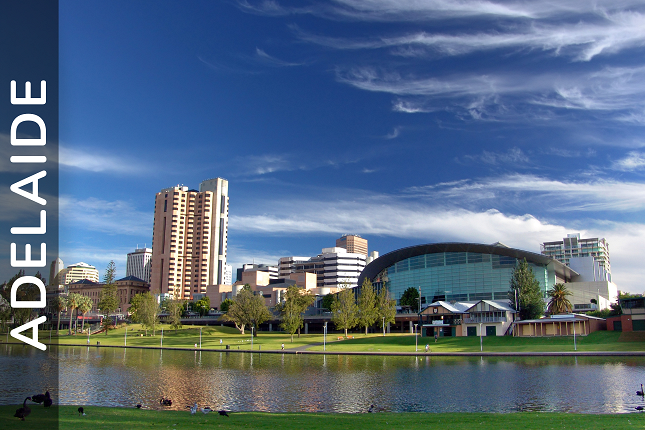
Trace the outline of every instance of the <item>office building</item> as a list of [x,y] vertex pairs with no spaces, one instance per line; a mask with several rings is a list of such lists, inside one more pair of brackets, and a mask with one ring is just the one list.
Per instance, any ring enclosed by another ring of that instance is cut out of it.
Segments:
[[336,240],[336,247],[344,248],[350,253],[359,253],[368,256],[368,241],[357,235],[347,234]]
[[203,181],[199,187],[199,192],[180,185],[162,190],[156,194],[154,219],[151,276],[151,291],[155,294],[170,294],[175,298],[188,299],[194,294],[204,294],[208,285],[224,284],[227,247],[228,213],[228,182],[220,177]]
[[595,238],[581,239],[579,233],[569,234],[560,241],[548,242],[541,243],[541,254],[557,260],[568,266],[572,258],[591,256],[598,263],[600,267],[606,275],[605,281],[611,282],[611,270],[609,252],[609,245],[605,238]]
[[243,272],[249,272],[254,271],[265,272],[269,274],[269,279],[278,279],[279,275],[278,266],[274,266],[265,264],[258,264],[252,263],[250,264],[243,264],[242,268],[238,268],[237,271],[236,281],[241,281]]
[[59,280],[61,285],[66,285],[85,279],[95,282],[99,282],[99,273],[96,268],[83,262],[80,262],[69,266],[58,273]]
[[48,285],[52,286],[61,284],[60,279],[59,273],[64,269],[64,265],[62,259],[56,257],[56,260],[52,261],[50,267],[49,280]]
[[279,259],[279,276],[282,278],[287,277],[292,273],[315,273],[317,276],[317,286],[320,288],[332,288],[355,287],[362,271],[365,267],[366,254],[360,253],[350,253],[345,248],[337,247],[323,248],[321,253],[314,257],[284,257]]
[[152,249],[143,247],[145,248],[135,249],[135,251],[127,254],[126,273],[126,277],[133,276],[142,280],[150,284],[151,269]]

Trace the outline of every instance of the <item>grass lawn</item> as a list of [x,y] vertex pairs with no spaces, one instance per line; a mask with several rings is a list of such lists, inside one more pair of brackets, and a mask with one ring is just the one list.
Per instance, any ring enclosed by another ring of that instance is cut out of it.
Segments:
[[[386,335],[353,333],[354,339],[338,340],[339,334],[328,334],[327,339],[326,352],[415,352],[415,336],[410,334],[391,333]],[[573,337],[518,338],[503,336],[483,337],[483,351],[488,352],[560,352],[573,350]],[[295,335],[292,343],[289,335],[281,332],[261,332],[253,341],[253,350],[280,350],[283,342],[286,349],[309,346],[309,351],[322,351],[323,334],[302,334],[299,338]],[[624,342],[619,340],[621,333],[615,332],[599,331],[586,336],[576,336],[577,351],[645,351],[645,342],[641,341]],[[234,328],[219,326],[203,326],[201,343],[203,349],[224,349],[227,344],[234,350],[251,350],[250,331],[242,335]],[[431,352],[480,352],[480,337],[442,337],[436,344],[433,338],[417,337],[419,351],[424,351],[426,342],[430,345]],[[191,348],[200,343],[200,326],[188,326],[176,331],[164,324],[163,329],[163,346]],[[157,330],[154,335],[151,331],[146,331],[138,324],[127,325],[127,346],[136,346],[159,347],[161,343],[161,330]],[[126,328],[122,327],[111,331],[106,336],[104,333],[91,336],[90,344],[95,345],[97,341],[104,345],[124,346]],[[52,335],[52,342],[62,344],[87,344],[87,335],[69,335],[61,330],[60,336]],[[41,341],[49,342],[49,331],[42,331],[39,336]]]
[[46,409],[41,406],[32,408],[32,412],[24,422],[12,417],[18,405],[10,406],[0,406],[0,429],[37,429],[58,428],[62,430],[101,430],[154,428],[159,429],[241,429],[321,430],[343,428],[379,430],[402,429],[438,429],[461,428],[484,430],[512,429],[517,430],[583,429],[587,430],[644,428],[645,414],[640,413],[626,414],[611,414],[525,413],[498,414],[484,413],[403,413],[349,414],[233,412],[229,418],[213,413],[192,415],[187,411],[161,411],[85,406],[86,416],[79,416],[76,406],[63,406]]

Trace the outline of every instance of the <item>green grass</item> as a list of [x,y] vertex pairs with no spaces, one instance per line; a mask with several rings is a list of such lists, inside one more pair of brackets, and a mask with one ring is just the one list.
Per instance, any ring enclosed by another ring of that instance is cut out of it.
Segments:
[[[328,334],[327,339],[326,352],[386,352],[390,353],[403,352],[415,352],[415,336],[410,334],[394,333],[385,335],[353,333],[354,339],[337,340],[340,334]],[[527,338],[503,336],[483,337],[483,352],[562,352],[574,350],[572,337],[555,337]],[[289,335],[281,332],[261,332],[253,341],[253,350],[280,350],[282,342],[287,349],[298,347],[308,347],[308,351],[322,351],[323,334],[302,334],[299,338],[295,335],[292,343]],[[576,336],[577,351],[645,351],[645,341],[630,342],[619,341],[620,332],[599,331],[586,336]],[[227,344],[234,350],[251,350],[250,332],[241,335],[237,329],[221,326],[203,326],[202,331],[202,349],[224,349]],[[480,337],[441,337],[436,344],[433,338],[418,337],[418,349],[423,352],[427,342],[432,353],[480,352]],[[188,326],[176,331],[164,324],[163,347],[172,347],[194,348],[195,343],[199,345],[200,326]],[[132,324],[127,326],[127,346],[159,347],[161,343],[161,329],[154,334],[150,331],[146,332],[140,325]],[[91,336],[90,344],[95,346],[97,341],[104,345],[124,346],[125,327],[110,331],[107,336],[103,333]],[[62,344],[87,344],[87,335],[71,335],[61,332],[60,336],[53,335],[52,342]],[[49,331],[41,331],[40,340],[47,343],[49,339]]]
[[32,429],[55,428],[58,414],[58,428],[62,430],[74,430],[154,429],[235,429],[328,430],[342,428],[380,430],[403,429],[446,429],[450,428],[486,430],[512,429],[519,430],[583,429],[587,430],[644,428],[645,414],[599,414],[545,413],[530,412],[505,414],[483,413],[410,413],[345,414],[313,413],[263,413],[247,412],[231,413],[229,419],[213,413],[192,415],[185,411],[161,411],[85,406],[87,416],[79,416],[75,405],[49,409],[34,407],[24,423],[12,417],[18,405],[10,406],[0,406],[0,429]]

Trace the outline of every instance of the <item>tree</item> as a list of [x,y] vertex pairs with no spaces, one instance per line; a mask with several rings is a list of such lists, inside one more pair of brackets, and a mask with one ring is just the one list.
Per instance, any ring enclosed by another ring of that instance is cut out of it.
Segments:
[[358,299],[358,325],[365,328],[365,334],[368,335],[368,327],[374,324],[378,316],[377,301],[376,293],[370,280],[366,278],[363,282]]
[[[88,296],[81,296],[80,300],[79,301],[77,313],[80,311],[83,316],[92,309],[93,305],[92,299]],[[82,324],[82,328],[81,332],[85,331],[84,330],[84,324],[85,318],[83,318]]]
[[[6,319],[8,320],[12,318],[15,326],[19,326],[22,325],[37,315],[39,308],[25,308],[9,307]],[[36,301],[40,296],[40,291],[37,285],[29,283],[30,284],[23,284],[16,290],[16,299],[19,301]],[[11,303],[11,288],[16,281],[25,275],[25,270],[18,270],[20,271],[7,282],[3,283],[0,287],[0,295],[9,303]],[[38,271],[34,276],[40,280],[45,284],[45,280]]]
[[11,308],[10,304],[4,297],[0,295],[0,320],[2,323],[2,328],[3,332],[6,327],[6,321],[10,319],[11,313]]
[[181,319],[182,312],[183,306],[183,302],[177,299],[168,299],[164,301],[164,306],[165,310],[168,314],[168,320],[172,329],[176,330],[182,328]]
[[536,279],[532,270],[525,259],[516,265],[512,275],[508,297],[513,308],[520,313],[521,319],[533,319],[541,317],[544,312],[544,301],[539,282]]
[[419,297],[419,291],[413,287],[408,287],[401,296],[400,303],[401,306],[409,306],[414,309],[418,309],[419,305],[418,301]]
[[391,323],[395,323],[396,307],[396,302],[394,299],[390,299],[389,293],[385,285],[381,287],[381,289],[377,297],[377,322],[379,322],[381,326],[381,330],[384,330],[385,324]]
[[331,310],[331,306],[334,301],[335,294],[331,293],[325,295],[322,300],[321,307],[324,309]]
[[357,325],[358,321],[358,307],[355,302],[353,289],[349,288],[344,288],[336,295],[331,307],[332,315],[332,319],[337,329],[343,329],[346,337],[347,337],[347,331]]
[[294,285],[288,287],[284,295],[284,300],[275,307],[280,313],[281,322],[280,327],[291,335],[291,342],[293,342],[293,337],[294,333],[302,328],[304,319],[302,315],[307,308],[313,304],[315,297],[310,293]]
[[220,307],[220,311],[223,313],[227,313],[230,307],[234,302],[230,299],[228,298],[221,302]]
[[116,311],[119,305],[117,294],[117,288],[115,283],[116,269],[114,261],[110,261],[104,275],[104,285],[101,291],[98,307],[105,315],[103,319],[103,327],[107,336],[110,325],[109,314]]
[[67,309],[67,305],[66,298],[63,296],[57,295],[54,299],[52,305],[54,312],[58,313],[57,333],[58,335],[60,328],[60,322],[62,310],[63,311]]
[[257,325],[272,318],[272,315],[265,304],[263,296],[254,294],[247,283],[238,293],[228,311],[222,318],[226,320],[234,322],[237,329],[243,334],[246,326],[255,327],[255,336],[257,336]]
[[193,309],[198,312],[199,312],[200,316],[204,316],[208,314],[210,311],[210,299],[208,296],[204,296],[203,298],[198,301],[194,303]]
[[567,296],[571,296],[572,294],[563,283],[558,283],[553,286],[554,287],[546,292],[550,298],[547,308],[549,314],[554,315],[552,314],[570,313],[573,307]]
[[147,336],[147,329],[149,328],[153,330],[153,335],[157,324],[159,324],[159,320],[158,316],[159,312],[159,306],[154,296],[149,292],[145,292],[147,293],[137,294],[131,298],[129,311],[133,322],[140,323],[145,327]]
[[68,334],[71,335],[72,333],[72,321],[74,310],[78,308],[83,296],[77,293],[70,293],[67,297],[67,307],[69,311],[69,327]]

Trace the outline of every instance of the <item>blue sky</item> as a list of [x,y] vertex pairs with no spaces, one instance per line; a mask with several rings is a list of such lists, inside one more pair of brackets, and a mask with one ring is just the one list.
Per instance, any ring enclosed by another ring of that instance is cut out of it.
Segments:
[[155,192],[180,183],[195,189],[203,179],[220,176],[230,181],[229,262],[234,268],[251,261],[274,264],[284,255],[315,255],[344,233],[356,233],[368,239],[370,248],[383,254],[405,246],[442,241],[492,243],[497,242],[539,253],[539,244],[579,231],[583,237],[605,237],[609,241],[613,278],[621,290],[641,293],[645,235],[645,5],[638,1],[472,1],[338,0],[326,2],[280,1],[130,1],[90,2],[60,0],[60,92],[61,192],[60,251],[65,264],[86,261],[103,271],[112,258],[124,276],[126,253],[151,242]]

